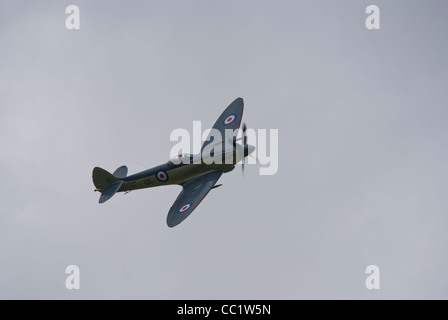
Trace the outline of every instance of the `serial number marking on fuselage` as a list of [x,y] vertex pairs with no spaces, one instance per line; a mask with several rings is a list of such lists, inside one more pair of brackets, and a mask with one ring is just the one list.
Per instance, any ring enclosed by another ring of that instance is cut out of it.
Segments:
[[154,183],[154,181],[150,178],[148,178],[144,180],[145,185],[150,185]]
[[126,188],[128,189],[132,189],[135,188],[136,184],[136,182],[134,181],[132,182],[130,182],[126,184]]

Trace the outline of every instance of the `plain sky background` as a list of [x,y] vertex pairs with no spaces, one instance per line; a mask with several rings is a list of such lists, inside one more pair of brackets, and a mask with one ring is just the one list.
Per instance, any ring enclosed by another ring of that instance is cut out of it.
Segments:
[[[0,1],[0,298],[115,299],[127,298],[148,299],[379,299],[448,298],[448,165],[447,85],[448,75],[448,5],[446,1],[70,1]],[[127,195],[119,194],[101,206],[90,177],[93,167],[99,166],[111,171],[125,164],[131,174],[167,161],[173,143],[168,140],[173,128],[192,128],[192,120],[201,120],[204,126],[212,126],[225,107],[240,95],[245,101],[244,119],[251,128],[279,129],[279,170],[275,176],[259,176],[257,165],[248,166],[244,179],[239,168],[221,178],[222,187],[212,191],[187,221],[172,230],[166,226],[166,214],[182,188],[174,186],[135,191]],[[81,269],[81,289],[73,292],[65,289],[65,267],[74,263]],[[380,268],[381,289],[369,291],[365,286],[365,268],[372,263]],[[381,10],[381,30],[366,30],[366,6],[376,4]],[[67,30],[65,7],[73,3],[80,7],[81,30]]]

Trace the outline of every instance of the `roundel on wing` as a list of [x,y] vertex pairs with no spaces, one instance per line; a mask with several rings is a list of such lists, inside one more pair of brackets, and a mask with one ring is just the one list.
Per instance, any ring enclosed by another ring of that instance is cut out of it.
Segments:
[[225,118],[224,122],[223,120],[223,125],[227,126],[228,125],[232,123],[236,118],[236,114],[232,114]]
[[191,203],[190,203],[183,205],[178,211],[178,213],[182,213],[186,211],[191,207]]
[[156,176],[157,180],[162,181],[160,182],[164,182],[168,181],[168,174],[163,170],[159,170],[158,172],[157,170]]

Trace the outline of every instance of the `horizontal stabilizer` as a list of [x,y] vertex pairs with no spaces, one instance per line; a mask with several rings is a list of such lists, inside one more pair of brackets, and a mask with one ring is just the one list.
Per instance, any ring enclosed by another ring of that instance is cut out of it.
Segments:
[[108,200],[119,190],[123,183],[123,181],[119,181],[119,182],[114,183],[105,189],[102,193],[99,199],[99,203],[103,203]]

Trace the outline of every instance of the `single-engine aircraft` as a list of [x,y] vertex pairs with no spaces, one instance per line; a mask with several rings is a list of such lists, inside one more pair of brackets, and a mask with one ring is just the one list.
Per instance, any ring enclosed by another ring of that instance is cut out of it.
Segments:
[[[99,167],[93,168],[92,179],[97,191],[102,192],[98,203],[103,203],[108,200],[117,192],[129,192],[133,190],[168,185],[181,185],[183,189],[170,209],[167,218],[167,225],[172,228],[185,220],[197,207],[206,196],[210,190],[219,187],[216,183],[223,173],[230,172],[235,168],[235,164],[242,161],[242,168],[244,173],[244,166],[245,158],[255,150],[254,146],[247,144],[246,126],[243,122],[243,136],[237,140],[236,134],[240,128],[244,105],[242,98],[237,98],[228,106],[215,123],[210,133],[201,148],[201,152],[195,155],[187,154],[180,155],[164,164],[132,175],[127,176],[128,170],[127,166],[122,166],[115,170],[113,174]],[[243,139],[242,145],[236,142]],[[230,136],[227,129],[232,130]]]

